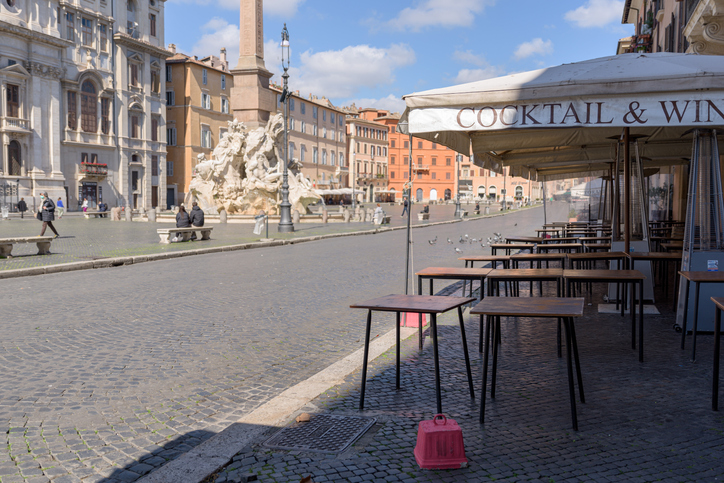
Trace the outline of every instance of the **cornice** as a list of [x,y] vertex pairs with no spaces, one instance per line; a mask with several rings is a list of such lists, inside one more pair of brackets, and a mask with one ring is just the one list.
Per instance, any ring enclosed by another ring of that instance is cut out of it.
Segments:
[[141,40],[135,39],[129,35],[121,32],[115,32],[113,38],[119,44],[128,46],[138,50],[162,57],[165,59],[175,54],[163,48],[155,46],[147,42]]
[[40,42],[60,48],[70,47],[75,45],[73,42],[43,33],[34,31],[27,28],[14,25],[4,21],[0,21],[0,33],[12,34],[26,39]]
[[100,13],[94,10],[83,7],[69,2],[64,0],[60,0],[59,5],[61,7],[78,12],[80,12],[88,16],[94,17],[94,18],[111,24],[115,22],[115,19],[111,16],[107,16]]

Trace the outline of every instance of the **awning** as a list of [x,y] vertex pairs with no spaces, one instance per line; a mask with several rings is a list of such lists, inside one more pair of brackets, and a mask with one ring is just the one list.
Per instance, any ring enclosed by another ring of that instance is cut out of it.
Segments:
[[[691,157],[691,128],[718,128],[724,125],[724,56],[666,53],[626,54],[568,64],[461,85],[411,94],[404,97],[408,107],[400,122],[409,121],[409,131],[416,136],[441,144],[468,156],[473,151],[475,165],[498,171],[504,166],[510,166],[513,174],[539,180],[605,174],[614,155],[616,140],[624,127],[629,127],[632,135],[644,135],[638,142],[641,157],[649,158],[648,166],[679,164]],[[546,169],[556,163],[556,169]]]

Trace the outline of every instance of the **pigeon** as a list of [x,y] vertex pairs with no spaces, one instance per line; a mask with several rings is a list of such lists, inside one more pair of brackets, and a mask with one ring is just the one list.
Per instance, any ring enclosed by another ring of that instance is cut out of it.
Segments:
[[475,238],[473,238],[472,241],[472,243],[477,243],[478,240]]
[[466,243],[463,237],[461,236],[459,240],[459,243],[463,244]]
[[515,223],[514,226],[517,226],[517,223]]
[[433,240],[436,244],[438,237],[437,236],[437,234]]
[[455,250],[456,253],[461,254],[463,253],[463,251],[456,247]]
[[466,239],[470,238],[469,237],[468,234],[465,234],[464,237]]
[[449,237],[447,239],[447,243],[449,244],[453,244],[453,243]]
[[436,240],[428,240],[428,242],[430,245],[434,245],[436,244]]

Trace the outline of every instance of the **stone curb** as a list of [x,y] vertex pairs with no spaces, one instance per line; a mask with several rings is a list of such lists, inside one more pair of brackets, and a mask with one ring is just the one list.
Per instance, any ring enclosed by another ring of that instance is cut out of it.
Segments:
[[[362,365],[364,347],[356,351],[331,365],[304,381],[284,391],[243,418],[194,448],[137,481],[137,483],[197,483],[224,466],[243,448],[258,442],[260,437],[272,427],[280,427],[290,422],[294,415],[308,403],[330,388],[343,383],[346,376],[359,369]],[[396,331],[392,330],[370,342],[369,361],[374,360],[395,345]],[[417,333],[417,329],[401,327],[401,340],[405,340]]]
[[[146,255],[120,257],[86,261],[10,270],[0,270],[0,280],[5,279],[90,269],[115,267],[140,263],[144,262],[171,259],[189,256],[240,250],[281,246],[341,237],[352,236],[369,235],[407,229],[406,225],[399,227],[389,227],[343,233],[336,233],[297,238],[286,240],[278,240],[223,246]],[[509,213],[498,213],[490,215],[485,215],[472,219],[456,219],[424,224],[411,225],[411,229],[486,219],[494,217],[504,216]],[[536,207],[526,207],[518,210],[530,209]]]

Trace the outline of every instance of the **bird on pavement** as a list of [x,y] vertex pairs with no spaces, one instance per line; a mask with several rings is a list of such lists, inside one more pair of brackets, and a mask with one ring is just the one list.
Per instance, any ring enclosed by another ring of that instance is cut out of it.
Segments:
[[436,240],[428,240],[428,242],[430,245],[434,245],[436,244]]
[[461,254],[464,252],[460,249],[456,247],[455,250],[456,253]]
[[453,243],[449,237],[447,239],[447,243],[449,244],[453,244]]
[[461,236],[459,240],[459,243],[464,244],[465,242],[464,238]]

